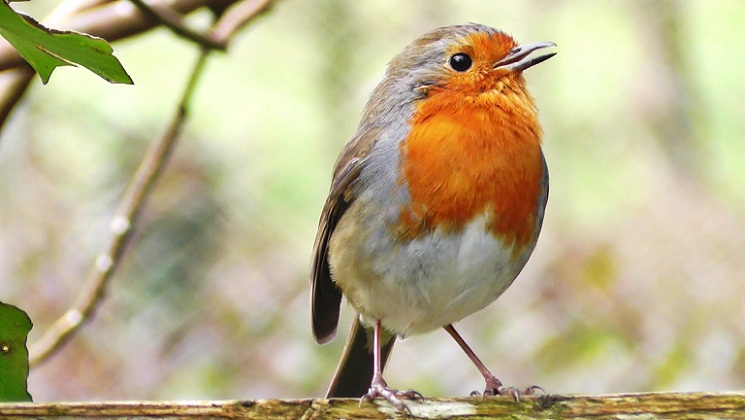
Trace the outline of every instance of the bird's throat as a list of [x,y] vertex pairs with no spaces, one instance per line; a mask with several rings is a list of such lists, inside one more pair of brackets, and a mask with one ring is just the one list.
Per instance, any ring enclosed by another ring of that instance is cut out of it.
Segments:
[[492,233],[506,242],[520,246],[529,243],[534,237],[536,210],[541,193],[544,168],[540,147],[540,129],[532,103],[526,93],[527,105],[510,99],[508,95],[497,92],[490,92],[474,97],[457,96],[444,91],[432,95],[417,105],[409,136],[400,145],[402,158],[400,183],[408,189],[412,203],[401,209],[399,224],[396,228],[400,238],[409,240],[437,229],[447,233],[461,228],[475,217],[486,215],[489,221],[488,226]]

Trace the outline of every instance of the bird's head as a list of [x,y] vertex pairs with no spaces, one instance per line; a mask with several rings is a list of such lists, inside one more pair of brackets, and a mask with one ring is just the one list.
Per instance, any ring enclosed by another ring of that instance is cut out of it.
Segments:
[[415,95],[425,96],[429,91],[441,89],[469,96],[477,95],[506,87],[512,90],[519,89],[524,90],[523,71],[554,56],[556,52],[536,56],[532,55],[536,51],[555,46],[553,42],[540,42],[520,45],[509,35],[496,29],[478,24],[468,24],[438,28],[424,35],[413,42],[391,61],[387,73],[388,82],[394,93],[402,94],[408,91]]

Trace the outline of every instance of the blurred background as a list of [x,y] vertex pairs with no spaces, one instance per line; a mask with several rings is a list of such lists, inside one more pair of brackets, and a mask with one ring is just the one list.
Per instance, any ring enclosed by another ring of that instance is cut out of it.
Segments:
[[[148,204],[122,264],[95,318],[60,352],[30,372],[29,389],[36,400],[296,398],[322,396],[337,361],[353,311],[345,304],[338,338],[328,346],[316,346],[310,331],[307,271],[317,223],[335,158],[355,127],[367,96],[382,76],[387,61],[413,39],[434,27],[473,21],[501,28],[522,42],[555,41],[559,55],[525,73],[545,128],[544,148],[551,175],[551,192],[543,231],[533,258],[513,286],[495,304],[459,323],[459,331],[506,385],[540,385],[549,393],[722,390],[745,389],[745,48],[745,3],[738,1],[476,1],[438,0],[354,2],[343,0],[285,0],[244,32],[226,55],[214,54],[201,81],[184,134]],[[32,343],[71,305],[106,238],[116,204],[147,146],[163,133],[197,54],[195,47],[162,30],[113,45],[135,86],[109,85],[83,69],[58,68],[47,87],[36,82],[0,136],[0,300],[26,309],[35,325],[28,342]],[[484,388],[480,375],[446,332],[436,331],[398,344],[385,376],[392,386],[438,396],[463,395]],[[41,19],[51,2],[32,2],[23,8]],[[208,14],[195,15],[194,23],[205,22]]]

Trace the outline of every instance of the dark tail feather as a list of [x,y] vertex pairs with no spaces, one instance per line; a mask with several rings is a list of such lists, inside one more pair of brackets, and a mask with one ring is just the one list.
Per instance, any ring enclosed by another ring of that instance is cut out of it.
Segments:
[[[360,323],[359,318],[355,316],[338,366],[326,395],[326,398],[360,398],[368,392],[372,380],[373,372],[372,339],[372,330],[365,329]],[[381,367],[384,368],[389,357],[395,341],[395,336],[381,338]]]

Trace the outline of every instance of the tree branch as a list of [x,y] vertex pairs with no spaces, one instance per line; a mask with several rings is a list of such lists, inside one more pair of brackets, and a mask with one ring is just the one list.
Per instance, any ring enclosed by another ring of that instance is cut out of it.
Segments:
[[377,401],[360,405],[357,399],[216,401],[196,402],[135,402],[47,403],[42,404],[26,403],[0,404],[0,417],[7,419],[18,419],[31,417],[44,419],[78,417],[113,418],[141,418],[146,417],[211,419],[215,418],[234,419],[336,418],[357,419],[407,418],[446,419],[494,418],[501,419],[585,419],[606,420],[623,418],[666,419],[698,419],[745,418],[745,392],[725,393],[659,393],[592,395],[549,395],[524,397],[518,402],[501,397],[441,398],[405,402],[411,410],[411,416],[399,412],[388,403]]
[[[45,19],[44,23],[62,29],[73,30],[90,34],[112,42],[139,34],[158,26],[158,22],[144,16],[129,0],[109,1],[91,1],[79,3],[71,0],[67,0],[57,8],[65,12],[55,16],[53,20]],[[4,39],[0,39],[0,127],[2,127],[10,113],[25,92],[35,73],[27,70],[29,66]],[[150,7],[170,7],[174,12],[185,15],[203,7],[225,8],[239,0],[151,0]],[[68,3],[73,3],[75,7],[71,7],[72,12],[66,8]]]
[[255,18],[268,10],[274,2],[273,0],[242,0],[231,6],[224,12],[213,27],[212,34],[212,38],[220,42],[227,44],[238,31]]
[[[137,221],[138,214],[164,165],[184,122],[195,84],[201,74],[208,50],[216,45],[226,45],[238,30],[268,8],[274,0],[238,1],[238,7],[230,8],[237,0],[154,0],[148,5],[136,0],[91,0],[73,1],[69,0],[59,5],[47,19],[47,23],[97,36],[113,41],[141,33],[160,24],[168,24],[176,32],[184,32],[185,28],[179,20],[178,14],[187,14],[201,7],[210,7],[216,10],[227,10],[210,33],[219,36],[219,44],[199,38],[195,39],[202,47],[202,51],[184,92],[177,111],[166,134],[149,149],[126,191],[110,227],[111,235],[107,245],[97,258],[86,280],[84,292],[80,294],[70,310],[61,316],[30,349],[30,362],[32,366],[41,363],[66,343],[93,314],[101,302],[110,279],[117,268],[131,232]],[[0,44],[0,80],[0,127],[4,124],[8,116],[27,88],[35,73],[7,43]],[[171,11],[178,16],[169,16],[164,10]]]
[[167,131],[160,140],[151,145],[126,190],[110,226],[111,234],[109,241],[97,258],[85,282],[87,288],[78,297],[72,308],[60,317],[30,349],[29,363],[32,367],[44,361],[70,339],[93,314],[101,302],[110,279],[118,267],[124,250],[145,201],[175,144],[184,122],[196,83],[201,75],[209,50],[203,48],[183,93],[176,112]]
[[227,48],[227,43],[214,40],[209,33],[205,34],[201,34],[189,28],[183,20],[182,16],[175,12],[169,7],[164,7],[152,6],[146,3],[142,0],[130,0],[144,15],[158,23],[168,28],[177,35],[200,45],[204,48],[213,49],[223,51]]

